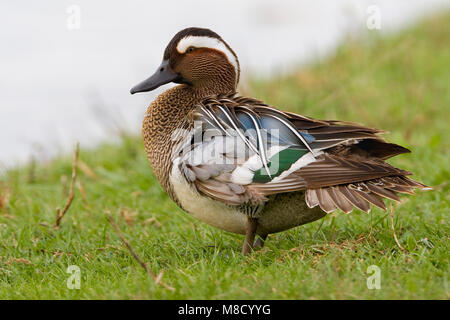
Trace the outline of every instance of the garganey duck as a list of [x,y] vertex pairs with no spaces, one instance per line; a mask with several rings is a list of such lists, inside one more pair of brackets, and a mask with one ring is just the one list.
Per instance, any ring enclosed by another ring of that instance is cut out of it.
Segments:
[[394,167],[384,161],[388,158],[411,151],[398,145],[386,142],[378,136],[382,131],[352,123],[330,120],[320,120],[280,110],[255,99],[237,95],[236,90],[240,74],[239,60],[231,48],[215,31],[199,28],[187,28],[176,34],[165,49],[162,63],[151,77],[132,88],[131,93],[150,91],[170,82],[180,84],[159,95],[148,107],[142,129],[147,154],[154,173],[164,189],[177,205],[197,219],[223,230],[246,235],[242,251],[245,255],[256,247],[262,246],[268,234],[279,232],[319,219],[338,208],[347,214],[355,208],[369,213],[372,204],[386,210],[383,198],[399,201],[398,193],[411,193],[414,188],[427,189],[428,187],[407,177],[411,173]]

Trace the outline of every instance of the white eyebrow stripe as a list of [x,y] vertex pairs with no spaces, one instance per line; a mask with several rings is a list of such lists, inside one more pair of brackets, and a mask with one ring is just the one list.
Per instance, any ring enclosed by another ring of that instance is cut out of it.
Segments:
[[179,41],[176,48],[180,54],[184,54],[188,48],[192,46],[198,48],[209,48],[218,50],[224,53],[229,61],[235,69],[236,77],[239,75],[239,69],[237,59],[235,56],[227,47],[223,42],[216,38],[205,36],[186,36]]

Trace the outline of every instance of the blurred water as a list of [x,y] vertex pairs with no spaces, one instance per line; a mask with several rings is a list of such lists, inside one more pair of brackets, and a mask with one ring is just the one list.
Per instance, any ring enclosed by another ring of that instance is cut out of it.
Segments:
[[[381,29],[370,32],[389,32],[405,26],[428,14],[450,7],[449,0],[385,0],[295,1],[239,0],[217,1],[204,0],[190,1],[131,1],[116,3],[104,0],[54,1],[1,1],[0,6],[0,163],[8,166],[27,161],[33,156],[44,160],[59,152],[71,149],[75,141],[80,141],[83,147],[92,146],[105,139],[113,139],[115,134],[109,129],[117,125],[126,130],[138,132],[147,105],[162,88],[153,93],[131,96],[128,90],[135,84],[150,75],[160,62],[165,45],[176,32],[185,27],[192,26],[208,27],[220,34],[237,52],[245,76],[250,72],[259,76],[267,76],[288,71],[295,64],[313,61],[330,54],[348,32],[359,33],[369,32],[366,25],[368,6],[376,4],[381,11]],[[70,15],[66,10],[75,4],[80,10],[80,29],[69,30],[67,25]]]

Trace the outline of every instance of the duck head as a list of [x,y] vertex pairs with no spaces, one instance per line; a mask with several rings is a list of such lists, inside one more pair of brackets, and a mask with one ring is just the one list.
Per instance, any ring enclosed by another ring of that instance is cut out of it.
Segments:
[[174,36],[165,49],[162,62],[154,74],[147,79],[135,86],[130,91],[131,94],[142,92],[152,91],[160,86],[171,82],[182,84],[193,87],[195,89],[206,89],[212,93],[221,93],[234,92],[238,83],[240,71],[239,62],[237,56],[227,43],[217,34],[209,29],[197,28],[188,28],[179,32]]

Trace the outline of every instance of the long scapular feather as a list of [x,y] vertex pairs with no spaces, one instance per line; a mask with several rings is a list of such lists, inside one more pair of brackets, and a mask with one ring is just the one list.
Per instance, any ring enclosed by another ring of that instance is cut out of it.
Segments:
[[[210,111],[203,108],[200,110],[203,112],[199,112],[195,113],[196,116],[201,118],[201,121],[203,121],[211,128],[215,128],[218,126],[221,131],[224,131],[224,130],[217,122],[209,113]],[[225,134],[230,135],[229,133],[225,131]]]
[[242,132],[240,130],[231,116],[225,108],[219,105],[216,106],[223,112],[230,122],[234,128],[237,133],[247,146],[253,150],[256,154],[259,154],[259,152],[257,148],[250,140],[246,138]]
[[202,108],[209,117],[213,119],[213,120],[217,125],[226,135],[231,136],[231,135],[223,126],[220,122],[220,120],[215,116],[213,112],[212,112],[206,108]]
[[270,178],[271,178],[270,172],[268,166],[267,151],[262,137],[261,130],[261,126],[258,120],[251,114],[243,110],[242,112],[246,113],[251,119],[253,122],[256,130],[258,141],[259,147],[261,152],[260,153],[260,158],[266,171]]
[[306,147],[313,155],[315,158],[315,154],[314,152],[309,145],[304,137],[300,134],[296,128],[292,126],[289,122],[275,115],[267,113],[267,117],[268,116],[272,117],[278,120],[291,130],[302,142]]

